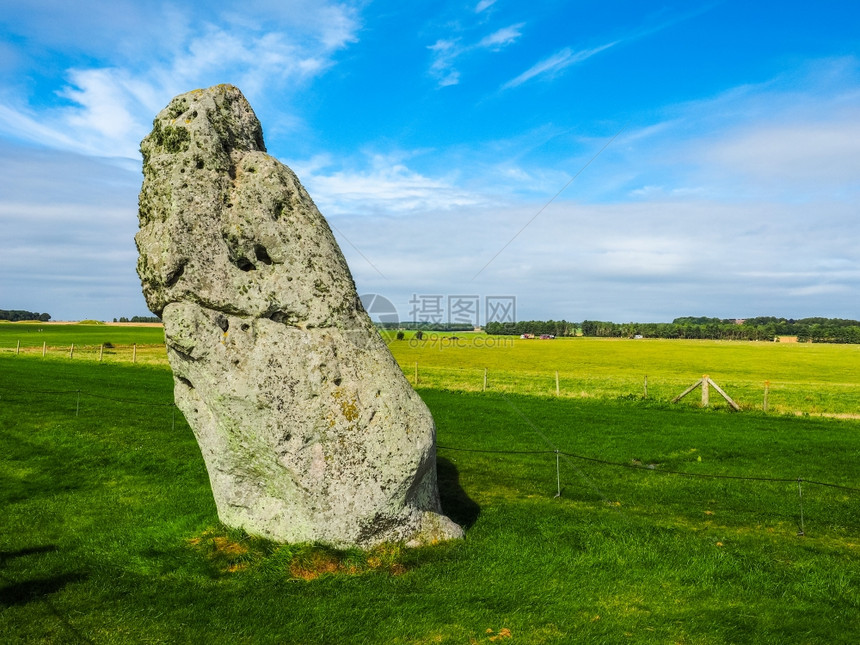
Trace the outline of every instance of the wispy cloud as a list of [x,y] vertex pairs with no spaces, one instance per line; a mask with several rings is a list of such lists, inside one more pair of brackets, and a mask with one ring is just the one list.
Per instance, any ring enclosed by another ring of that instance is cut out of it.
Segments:
[[537,77],[546,77],[553,78],[565,69],[571,66],[582,62],[601,52],[613,47],[619,41],[614,41],[594,48],[575,51],[569,48],[562,49],[551,56],[537,63],[521,74],[503,85],[501,89],[509,89],[517,87]]
[[[529,212],[522,206],[468,206],[455,209],[414,211],[409,218],[393,218],[387,213],[369,213],[361,217],[334,217],[339,229],[389,277],[383,282],[347,244],[343,249],[354,271],[359,290],[381,292],[407,311],[409,295],[426,285],[427,293],[485,293],[518,295],[518,308],[533,316],[663,321],[702,310],[721,317],[760,315],[824,315],[850,317],[846,304],[860,296],[860,266],[851,237],[839,234],[852,207],[846,204],[827,211],[813,221],[793,227],[785,223],[808,221],[808,206],[773,203],[731,204],[692,199],[684,201],[595,205],[560,202],[497,263],[476,282],[469,282],[477,261],[506,241],[505,237]],[[848,258],[836,267],[820,264],[821,257]]]
[[704,160],[721,165],[727,173],[737,176],[744,176],[752,180],[771,182],[776,181],[793,184],[815,184],[830,192],[834,186],[849,183],[860,189],[860,112],[851,120],[773,125],[763,123],[753,128],[744,127],[707,147]]
[[486,10],[496,3],[497,0],[480,0],[475,8],[475,13],[480,13]]
[[0,255],[0,290],[4,300],[21,304],[21,308],[48,312],[58,319],[79,319],[89,312],[101,318],[146,314],[146,306],[142,299],[134,269],[136,252],[132,238],[137,226],[134,197],[140,186],[139,169],[128,171],[93,158],[54,151],[39,150],[0,142],[0,220],[3,224],[2,251]]
[[515,42],[522,35],[521,30],[525,23],[519,23],[498,30],[481,39],[476,46],[479,48],[488,48],[496,51]]
[[762,199],[792,202],[816,200],[838,201],[860,198],[860,60],[839,58],[811,61],[802,67],[759,83],[732,88],[706,99],[663,107],[658,123],[633,129],[623,137],[609,173],[620,177],[622,165],[628,171],[628,181],[638,181],[629,194],[638,199],[705,197],[739,200]]
[[560,50],[547,58],[543,59],[521,74],[501,86],[503,90],[515,88],[535,78],[541,77],[551,79],[557,76],[568,67],[581,63],[597,54],[622,43],[627,43],[654,35],[681,22],[688,20],[710,10],[714,5],[705,5],[683,14],[676,15],[667,20],[657,23],[649,21],[640,27],[597,47],[577,50],[568,47]]
[[433,58],[430,68],[430,75],[437,79],[439,88],[458,84],[460,80],[460,72],[455,66],[456,62],[464,56],[481,50],[497,52],[514,43],[522,36],[521,30],[525,23],[518,23],[497,30],[485,36],[475,43],[471,44],[462,44],[461,39],[440,39],[427,48],[433,53]]
[[331,158],[325,157],[290,164],[315,196],[319,206],[326,214],[346,214],[381,213],[392,216],[421,211],[445,211],[491,203],[490,199],[485,196],[458,186],[456,177],[431,177],[415,171],[408,166],[403,155],[385,155],[376,154],[368,156],[358,164],[361,170],[337,167],[330,168]]
[[457,42],[453,40],[438,40],[437,42],[427,48],[433,53],[433,61],[430,68],[430,73],[437,81],[439,87],[444,87],[459,84],[460,73],[453,66],[455,60],[464,50],[458,46]]
[[148,130],[153,114],[163,107],[172,96],[194,87],[203,87],[228,80],[240,86],[250,99],[265,90],[302,87],[333,65],[336,52],[355,40],[358,27],[349,9],[338,5],[305,3],[307,7],[306,22],[297,33],[289,23],[277,22],[278,12],[273,9],[273,22],[268,31],[261,30],[258,25],[245,26],[229,15],[220,16],[220,24],[210,22],[190,23],[180,15],[171,20],[177,40],[158,57],[145,58],[150,64],[142,67],[136,58],[116,52],[114,57],[91,67],[80,66],[66,70],[67,84],[58,93],[66,104],[49,106],[33,104],[25,96],[0,95],[0,132],[12,138],[29,140],[48,146],[103,156],[136,157],[139,140]]

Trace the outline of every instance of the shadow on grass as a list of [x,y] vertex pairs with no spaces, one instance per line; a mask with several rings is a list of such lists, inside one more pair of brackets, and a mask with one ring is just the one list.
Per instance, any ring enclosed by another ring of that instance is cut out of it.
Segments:
[[85,580],[87,576],[80,573],[67,573],[49,577],[10,584],[0,589],[0,606],[10,607],[16,605],[22,605],[42,599],[61,590],[68,584]]
[[42,546],[30,547],[17,550],[18,551],[0,551],[0,566],[3,566],[7,560],[11,560],[20,557],[58,551],[57,545],[44,545]]
[[443,513],[465,529],[470,528],[476,521],[480,514],[480,506],[468,496],[459,483],[459,472],[456,466],[446,458],[437,456],[437,469],[438,483]]
[[[45,599],[46,597],[59,591],[68,584],[86,579],[86,575],[79,573],[68,573],[19,582],[13,582],[5,575],[0,572],[0,579],[6,583],[0,590],[0,607],[7,607],[27,604],[31,602]],[[4,566],[7,561],[22,557],[57,552],[59,548],[55,545],[43,545],[41,546],[29,547],[12,551],[0,551],[0,567]]]

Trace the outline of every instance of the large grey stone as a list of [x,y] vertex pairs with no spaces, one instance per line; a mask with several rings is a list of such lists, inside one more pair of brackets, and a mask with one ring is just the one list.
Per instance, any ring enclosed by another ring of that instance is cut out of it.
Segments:
[[154,129],[142,142],[144,180],[139,204],[138,271],[149,308],[163,318],[169,359],[175,379],[175,400],[194,431],[206,463],[220,519],[227,525],[281,541],[319,541],[340,546],[371,546],[383,541],[429,542],[463,536],[462,529],[441,514],[436,477],[434,422],[428,409],[410,386],[359,302],[350,272],[328,225],[292,171],[266,153],[260,123],[238,88],[222,85],[177,96],[155,119]]

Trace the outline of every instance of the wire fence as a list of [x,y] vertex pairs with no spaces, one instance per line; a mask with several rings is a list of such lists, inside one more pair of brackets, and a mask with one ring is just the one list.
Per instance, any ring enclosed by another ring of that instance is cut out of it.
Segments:
[[[562,497],[562,458],[572,465],[574,461],[598,464],[607,467],[671,477],[689,478],[703,480],[721,480],[730,482],[760,484],[796,484],[798,509],[800,518],[798,535],[805,535],[803,500],[803,486],[816,486],[841,491],[850,496],[860,495],[860,487],[801,477],[775,476],[756,474],[735,475],[714,473],[701,473],[669,469],[652,464],[627,463],[568,451],[553,447],[543,449],[519,450],[476,448],[437,444],[438,451],[494,455],[528,456],[545,455],[555,457],[556,498]],[[22,390],[0,387],[0,401],[10,399],[9,395],[25,395],[29,400],[33,395],[56,396],[74,396],[75,406],[74,417],[80,417],[83,411],[81,404],[82,397],[145,408],[171,410],[171,429],[175,431],[177,405],[173,402],[157,403],[150,401],[111,396],[82,389],[34,390]],[[514,412],[522,417],[525,430],[530,430],[550,446],[550,441],[541,430],[507,399]],[[605,501],[610,502],[593,479],[574,466],[575,473]]]
[[[670,403],[703,374],[651,375],[633,370],[612,375],[595,375],[583,370],[534,371],[525,368],[514,370],[456,367],[425,366],[414,363],[400,367],[413,386],[454,391],[533,395],[566,399],[602,399]],[[737,403],[742,411],[759,411],[775,413],[812,414],[860,419],[860,383],[796,382],[764,379],[758,380],[730,378],[718,383]],[[731,405],[712,395],[709,407],[727,408]],[[688,398],[682,405],[699,405],[699,395]]]
[[[551,371],[540,371],[521,366],[516,368],[454,367],[421,364],[414,362],[401,362],[401,370],[413,386],[452,391],[474,392],[478,391],[575,399],[607,399],[669,403],[702,374],[648,376],[645,370],[601,376],[580,369],[562,368]],[[730,378],[719,383],[743,411],[759,411],[783,414],[809,414],[860,419],[860,384],[849,382],[797,382],[762,379]],[[164,366],[168,364],[166,347],[163,343],[153,344],[85,344],[29,343],[16,341],[15,345],[0,347],[1,353],[36,357],[105,363],[126,363]],[[728,407],[727,403],[711,398],[710,407]],[[699,405],[697,397],[691,397],[683,405]]]
[[75,395],[75,418],[79,417],[81,413],[81,397],[83,396],[105,401],[109,401],[129,405],[136,405],[151,408],[171,408],[171,429],[174,430],[176,423],[176,413],[178,409],[174,402],[166,403],[154,403],[150,401],[145,401],[122,398],[112,397],[94,393],[79,389],[71,390],[28,390],[24,391],[0,387],[0,392],[4,393],[25,394],[29,397],[34,394],[51,395]]
[[793,483],[797,482],[839,489],[856,493],[860,493],[860,487],[854,487],[831,483],[799,477],[779,477],[698,473],[680,471],[639,464],[612,461],[559,450],[543,450],[521,451],[474,449],[437,445],[438,449],[462,452],[493,454],[506,454],[531,455],[552,454],[589,462],[610,466],[655,473],[705,479],[716,479],[759,482]]
[[99,343],[61,343],[44,341],[40,344],[29,343],[18,341],[12,346],[0,348],[1,353],[43,358],[94,361],[100,363],[121,363],[167,365],[167,353],[166,346],[162,343],[131,343],[127,344]]
[[[439,444],[436,449],[443,451],[496,455],[513,455],[519,457],[526,455],[554,455],[555,459],[556,491],[555,498],[563,497],[561,458],[577,460],[610,467],[661,475],[704,480],[721,480],[735,483],[770,484],[796,484],[797,504],[797,536],[806,536],[806,524],[804,508],[804,485],[810,485],[839,490],[848,495],[860,496],[860,487],[854,487],[801,477],[781,477],[749,475],[731,475],[711,473],[696,473],[662,468],[653,466],[613,461],[560,450],[500,450],[467,448],[448,446]],[[576,469],[576,474],[609,506],[620,506],[620,502],[612,502],[589,476]]]

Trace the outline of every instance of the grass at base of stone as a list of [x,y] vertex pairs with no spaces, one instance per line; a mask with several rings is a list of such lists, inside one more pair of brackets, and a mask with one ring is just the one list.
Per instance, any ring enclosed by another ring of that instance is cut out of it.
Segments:
[[[166,407],[173,392],[167,369],[53,362],[0,356],[0,504],[0,630],[6,642],[88,643],[176,642],[297,643],[618,643],[854,643],[860,637],[860,496],[849,491],[807,485],[802,489],[805,535],[801,538],[797,483],[697,479],[666,474],[665,470],[741,476],[802,477],[859,487],[860,436],[856,422],[681,409],[638,402],[577,400],[421,390],[438,423],[440,487],[446,512],[468,527],[467,539],[415,550],[392,544],[370,552],[336,550],[317,545],[278,545],[219,525],[203,463],[189,428]],[[651,471],[560,457],[561,495],[558,499],[555,454],[480,453],[463,450],[531,451],[557,448],[614,462],[655,464]],[[76,412],[75,398],[35,392],[79,389],[118,399],[86,398]]]

